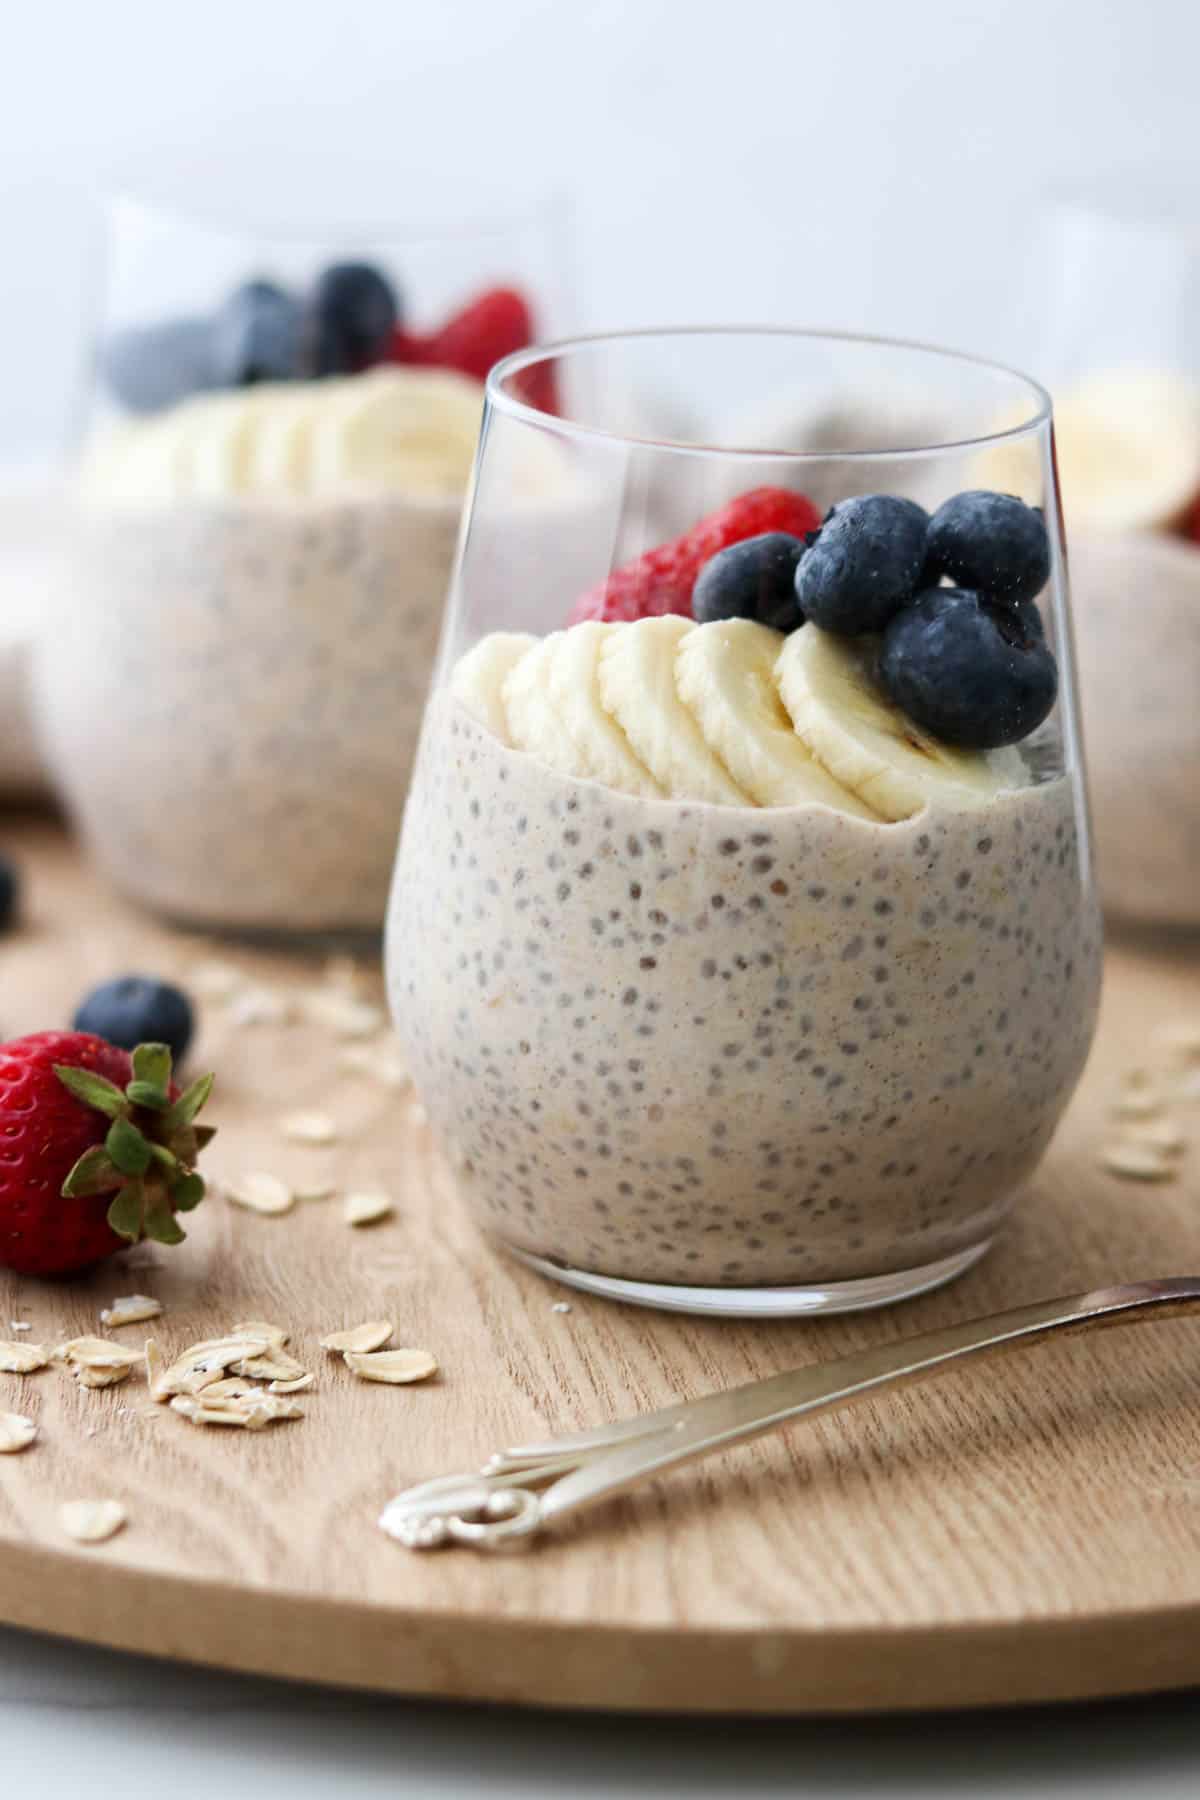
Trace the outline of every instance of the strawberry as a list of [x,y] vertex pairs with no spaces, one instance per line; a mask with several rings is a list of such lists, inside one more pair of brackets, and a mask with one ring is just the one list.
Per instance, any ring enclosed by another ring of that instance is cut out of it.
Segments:
[[39,1276],[75,1273],[144,1236],[169,1245],[183,1238],[175,1213],[191,1210],[204,1195],[204,1183],[193,1167],[198,1151],[214,1135],[211,1128],[192,1123],[212,1087],[212,1075],[200,1076],[182,1095],[171,1079],[171,1057],[166,1045],[142,1044],[131,1054],[85,1032],[45,1031],[0,1045],[0,1266]]
[[[532,344],[536,336],[531,308],[516,289],[499,287],[487,290],[450,317],[438,330],[425,336],[399,326],[393,333],[387,359],[393,363],[453,369],[482,381],[497,361]],[[545,411],[557,411],[553,366],[545,361],[516,376],[518,398]]]
[[608,579],[589,590],[577,602],[568,619],[569,625],[584,621],[625,622],[672,613],[691,617],[692,590],[701,568],[722,549],[765,532],[784,532],[800,538],[820,525],[820,515],[806,496],[785,489],[766,486],[745,492],[693,526],[678,539],[648,551],[609,575]]

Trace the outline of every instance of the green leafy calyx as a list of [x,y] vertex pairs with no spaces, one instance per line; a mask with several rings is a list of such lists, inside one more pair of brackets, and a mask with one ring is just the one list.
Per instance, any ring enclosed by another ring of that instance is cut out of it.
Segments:
[[111,1120],[103,1144],[85,1151],[69,1172],[61,1190],[65,1197],[112,1195],[106,1218],[114,1232],[133,1243],[144,1238],[175,1245],[185,1237],[176,1215],[193,1209],[204,1196],[206,1184],[194,1165],[199,1152],[215,1136],[215,1128],[194,1123],[213,1088],[213,1074],[200,1075],[175,1101],[170,1096],[172,1058],[167,1045],[146,1043],[132,1053],[132,1078],[124,1090],[90,1070],[55,1064],[55,1074],[70,1093]]

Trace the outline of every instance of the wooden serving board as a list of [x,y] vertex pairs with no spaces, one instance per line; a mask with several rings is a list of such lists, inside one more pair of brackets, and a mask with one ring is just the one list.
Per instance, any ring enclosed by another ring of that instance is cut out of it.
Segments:
[[[1170,1186],[1124,1185],[1098,1169],[1095,1151],[1114,1084],[1156,1022],[1200,1014],[1200,952],[1112,953],[1099,1043],[1083,1089],[1017,1219],[989,1257],[954,1287],[889,1312],[814,1323],[703,1322],[619,1308],[553,1288],[485,1247],[455,1204],[450,1182],[406,1096],[339,1069],[333,1035],[312,1026],[238,1025],[209,1005],[194,1066],[218,1069],[212,1173],[272,1169],[303,1187],[384,1185],[398,1202],[392,1221],[353,1232],[334,1201],[309,1201],[281,1219],[248,1215],[213,1197],[193,1216],[181,1251],[137,1251],[70,1285],[0,1280],[0,1337],[19,1318],[44,1342],[98,1329],[99,1307],[119,1293],[151,1292],[167,1309],[149,1330],[169,1352],[247,1316],[281,1322],[318,1380],[302,1420],[255,1432],[196,1428],[150,1402],[141,1385],[86,1393],[57,1370],[0,1379],[0,1406],[33,1414],[42,1434],[30,1451],[0,1459],[0,1620],[113,1646],[263,1673],[447,1697],[594,1707],[785,1713],[1051,1700],[1200,1682],[1200,1322],[1176,1321],[1055,1344],[766,1438],[594,1513],[522,1556],[403,1552],[376,1529],[381,1504],[411,1480],[471,1468],[505,1442],[577,1428],[1000,1307],[1117,1281],[1200,1271],[1200,1146]],[[54,825],[14,822],[0,837],[29,871],[28,925],[0,947],[0,1030],[8,1036],[62,1022],[91,983],[131,967],[185,978],[213,949],[163,931],[101,889]],[[316,1347],[323,1331],[382,1315],[396,1320],[398,1342],[434,1349],[444,1371],[437,1383],[394,1389],[359,1382]],[[85,1549],[62,1537],[55,1513],[64,1498],[121,1500],[130,1524],[108,1544]],[[338,1117],[346,1135],[337,1149],[300,1149],[278,1133],[284,1111],[316,1104]],[[314,969],[295,959],[233,951],[228,960],[279,987],[312,983]]]

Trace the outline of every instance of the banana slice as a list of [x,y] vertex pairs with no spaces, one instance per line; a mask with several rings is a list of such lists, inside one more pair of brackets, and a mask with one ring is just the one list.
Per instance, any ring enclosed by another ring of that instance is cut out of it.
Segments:
[[954,749],[930,737],[879,692],[869,668],[868,655],[856,643],[837,638],[808,623],[786,638],[776,666],[779,690],[797,731],[829,773],[888,821],[910,818],[930,802],[959,809],[982,805],[1003,789],[1022,785],[1026,767],[1015,748],[979,753]]
[[445,369],[381,368],[349,380],[317,417],[311,443],[311,479],[314,486],[369,485],[437,496],[456,496],[465,490],[473,465],[481,418],[482,388],[474,379]]
[[1173,525],[1200,488],[1200,396],[1186,379],[1151,369],[1125,368],[1092,377],[1055,402],[1055,435],[1067,523],[1109,530],[1153,529]]
[[566,634],[557,632],[534,642],[533,647],[517,659],[502,684],[502,702],[507,722],[509,740],[513,746],[526,751],[563,773],[579,776],[584,774],[575,745],[550,697],[549,670],[559,642]]
[[301,495],[310,489],[312,442],[321,409],[330,403],[330,388],[344,389],[348,382],[299,382],[270,388],[270,402],[258,412],[244,472],[245,490],[257,495]]
[[191,419],[182,426],[177,474],[188,495],[203,498],[226,498],[246,491],[259,425],[281,401],[281,388],[273,385],[252,388],[243,392],[207,397],[186,403],[193,409]]
[[699,625],[680,640],[675,667],[677,692],[696,720],[707,744],[714,749],[742,788],[761,806],[820,804],[878,823],[879,815],[834,779],[814,756],[795,729],[775,687],[775,670],[783,640],[781,634],[748,619],[734,619]]
[[550,703],[576,750],[579,770],[615,789],[640,796],[663,797],[663,789],[633,749],[627,737],[602,704],[599,679],[599,657],[607,637],[628,627],[610,623],[584,622],[556,635],[553,649],[546,658],[545,666]]
[[680,699],[676,684],[676,658],[683,639],[698,629],[692,621],[672,615],[626,623],[604,638],[598,657],[599,688],[604,708],[615,718],[641,762],[648,768],[666,796],[743,806],[754,804],[750,794],[737,783],[717,753],[707,744],[695,717]]
[[502,694],[504,684],[517,663],[538,641],[532,635],[521,633],[492,633],[482,639],[458,661],[452,673],[449,684],[450,692],[503,743],[512,744]]

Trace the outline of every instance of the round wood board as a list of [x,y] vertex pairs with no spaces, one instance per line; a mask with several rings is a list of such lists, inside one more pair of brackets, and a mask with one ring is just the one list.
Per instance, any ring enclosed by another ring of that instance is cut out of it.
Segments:
[[[408,1554],[376,1529],[381,1504],[411,1480],[471,1468],[503,1443],[592,1424],[1015,1303],[1129,1279],[1200,1272],[1199,1149],[1169,1186],[1122,1185],[1096,1165],[1107,1100],[1157,1022],[1200,1016],[1200,955],[1122,951],[1111,954],[1100,1039],[1083,1089],[1017,1218],[986,1261],[954,1287],[892,1311],[818,1323],[742,1324],[629,1311],[558,1290],[489,1251],[466,1221],[408,1097],[340,1068],[333,1034],[310,1025],[239,1025],[208,1003],[194,1066],[218,1069],[212,1173],[272,1169],[304,1188],[382,1185],[396,1197],[395,1218],[355,1232],[332,1200],[308,1200],[285,1218],[255,1217],[214,1196],[192,1217],[182,1250],[137,1250],[71,1285],[0,1280],[0,1338],[20,1319],[45,1343],[97,1329],[100,1306],[133,1290],[158,1296],[166,1316],[119,1334],[133,1343],[152,1332],[168,1353],[247,1316],[288,1325],[296,1354],[319,1375],[302,1420],[255,1432],[198,1429],[150,1401],[140,1381],[89,1393],[52,1368],[27,1378],[0,1375],[0,1407],[34,1415],[41,1438],[28,1452],[0,1459],[0,1620],[117,1647],[262,1673],[418,1694],[529,1704],[741,1713],[922,1708],[1059,1699],[1187,1685],[1200,1680],[1200,1322],[1182,1321],[1055,1344],[760,1440],[591,1514],[523,1555]],[[98,886],[54,825],[13,821],[2,837],[30,872],[28,925],[1,948],[0,1031],[9,1036],[63,1021],[92,982],[132,967],[185,978],[214,951],[149,923]],[[396,1321],[396,1342],[433,1348],[443,1367],[438,1382],[396,1389],[360,1383],[316,1345],[324,1331],[384,1315]],[[97,1496],[122,1500],[130,1523],[106,1545],[83,1549],[61,1536],[57,1504]],[[286,1110],[319,1104],[345,1128],[336,1149],[301,1149],[277,1129]],[[233,950],[225,959],[278,987],[311,985],[318,972],[296,959]]]

